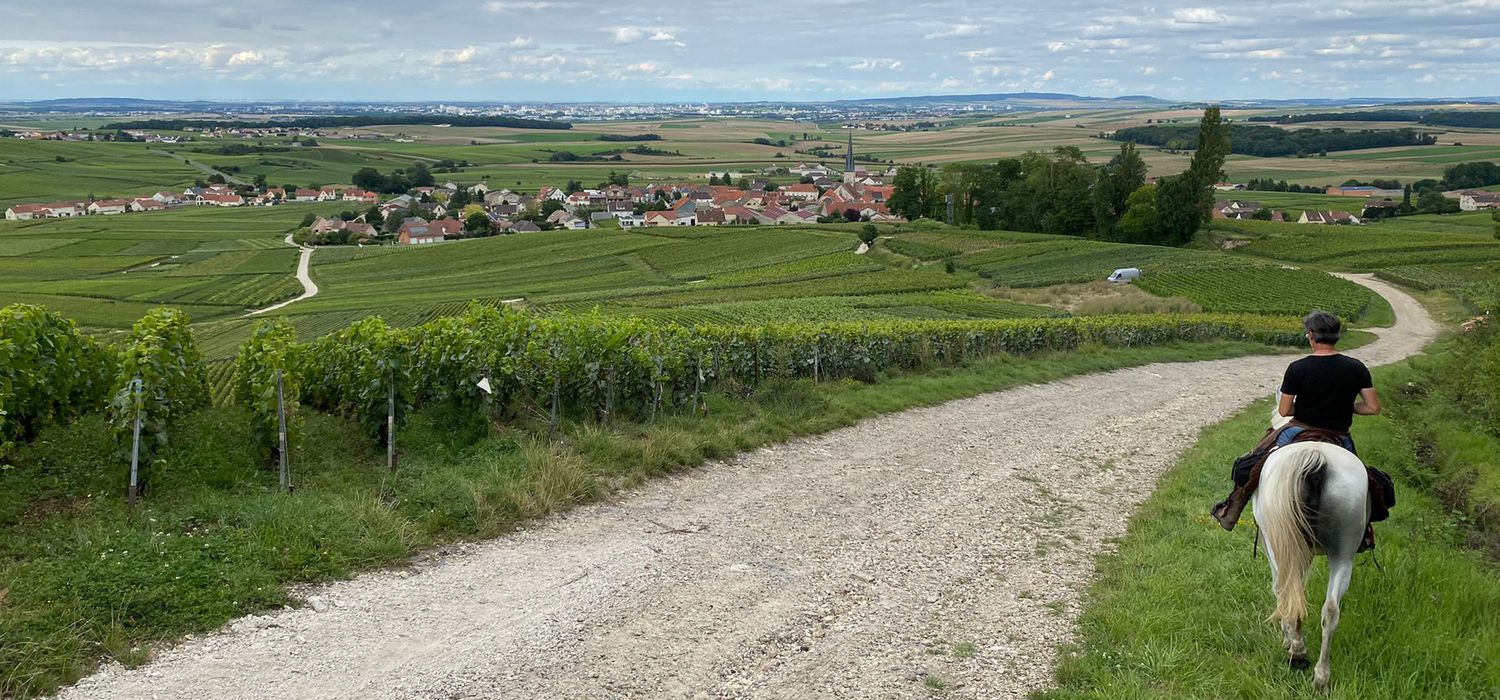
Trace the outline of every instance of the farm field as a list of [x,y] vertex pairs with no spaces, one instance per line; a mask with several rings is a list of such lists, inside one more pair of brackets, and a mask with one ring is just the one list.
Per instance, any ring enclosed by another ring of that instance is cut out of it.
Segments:
[[[1032,288],[1100,280],[1119,267],[1141,267],[1146,273],[1137,286],[1152,295],[1183,299],[1208,312],[1295,314],[1317,305],[1372,324],[1389,316],[1377,296],[1321,272],[1326,269],[1374,272],[1396,281],[1420,278],[1433,288],[1459,285],[1500,266],[1500,250],[1487,215],[1411,217],[1359,227],[1313,227],[1263,222],[1219,222],[1214,234],[1230,251],[1118,245],[1042,234],[958,230],[930,224],[882,228],[883,240],[869,256],[854,255],[855,227],[746,227],[721,229],[553,232],[461,241],[426,247],[331,247],[313,254],[311,272],[322,293],[279,311],[307,339],[332,332],[375,313],[400,327],[459,312],[470,301],[528,307],[542,312],[591,310],[691,324],[734,321],[1012,318],[1058,314],[1058,310],[1000,299],[984,292],[991,287]],[[5,254],[0,256],[0,302],[40,302],[98,330],[125,329],[154,304],[171,304],[190,312],[209,358],[228,358],[250,334],[244,312],[300,293],[292,273],[297,254],[280,240],[310,211],[338,211],[338,203],[233,210],[183,209],[148,214],[0,224]]]
[[18,302],[39,304],[61,311],[85,326],[102,329],[126,329],[152,305],[167,304],[185,309],[196,322],[228,317],[299,294],[302,288],[293,275],[298,253],[281,240],[309,212],[338,212],[335,204],[306,204],[267,208],[185,208],[168,211],[0,224],[0,305]]
[[[751,486],[771,473],[782,492],[709,488],[747,501],[729,510],[700,497],[694,518],[730,543],[755,493],[774,532],[801,534],[809,503],[869,519],[847,543],[886,525],[901,548],[864,552],[812,578],[842,582],[857,564],[864,584],[915,581],[910,619],[876,619],[915,637],[881,634],[882,653],[918,669],[926,688],[998,689],[1019,676],[969,662],[973,657],[1048,671],[1061,630],[1084,606],[1083,589],[1032,588],[1037,563],[1056,579],[1087,581],[1095,555],[1114,550],[1085,515],[1115,504],[1114,529],[1151,490],[1138,477],[1163,472],[1203,428],[1234,413],[1287,359],[1262,356],[1302,343],[1296,316],[1317,306],[1363,326],[1388,324],[1418,305],[1403,294],[1330,275],[1353,270],[1424,290],[1464,291],[1500,272],[1500,245],[1488,214],[1407,217],[1354,228],[1218,221],[1189,248],[1138,246],[1032,233],[959,229],[925,221],[880,227],[874,248],[856,255],[860,225],[710,227],[538,232],[417,246],[320,247],[310,259],[320,294],[267,315],[290,326],[256,330],[246,311],[297,295],[297,251],[282,241],[308,213],[337,213],[348,203],[232,209],[192,208],[108,217],[0,223],[0,303],[39,303],[81,323],[70,350],[109,376],[55,389],[59,398],[100,389],[140,357],[179,370],[184,404],[148,471],[144,518],[127,522],[116,472],[123,409],[68,408],[33,424],[0,421],[1,522],[17,534],[0,545],[0,695],[41,693],[86,674],[101,657],[131,666],[148,661],[150,644],[293,603],[287,582],[323,582],[390,565],[455,539],[486,538],[664,473],[885,413],[1026,384],[1003,411],[981,401],[888,418],[808,451],[772,457],[765,470],[719,465]],[[1228,540],[1181,532],[1183,503],[1200,514],[1250,413],[1206,433],[1107,560],[1077,654],[1067,658],[1055,697],[1300,695],[1298,677],[1246,678],[1276,652],[1250,614],[1264,590],[1263,561],[1222,587],[1182,588],[1198,572],[1222,569]],[[364,131],[418,142],[320,138],[321,145],[248,155],[195,153],[228,141],[196,142],[173,150],[239,175],[310,184],[339,181],[356,167],[401,168],[415,160],[468,159],[464,170],[437,178],[527,188],[629,168],[633,177],[700,178],[704,169],[796,163],[791,147],[840,144],[836,126],[768,121],[681,118],[654,123],[588,124],[569,132],[423,127]],[[1422,667],[1405,675],[1387,670],[1404,637],[1345,631],[1355,664],[1381,667],[1381,686],[1354,681],[1338,692],[1353,696],[1473,695],[1493,686],[1493,623],[1482,618],[1498,591],[1487,570],[1460,551],[1458,523],[1422,493],[1390,524],[1397,571],[1427,585],[1451,573],[1432,620],[1447,641],[1413,655]],[[1168,114],[1137,109],[972,117],[935,131],[855,133],[859,149],[901,162],[987,160],[1039,142],[1076,145],[1097,162],[1117,145],[1092,137],[1100,128]],[[1022,494],[1002,512],[1027,538],[1013,554],[945,563],[939,580],[912,580],[910,564],[954,543],[977,547],[995,521],[991,493]],[[284,369],[293,387],[297,492],[280,493],[267,466],[267,377],[280,390]],[[101,345],[162,304],[186,311],[202,362],[157,362],[187,355],[136,337],[118,359]],[[630,146],[593,137],[642,131],[681,136],[647,144],[685,154],[577,164],[540,162],[559,149],[585,155]],[[1385,420],[1359,425],[1361,447],[1414,482],[1418,448]],[[952,470],[952,430],[968,436],[962,450],[990,450],[1018,436],[1029,446],[1024,470]],[[1197,610],[1233,599],[1243,635],[1157,619],[1159,599]],[[743,578],[730,562],[652,546],[665,562],[649,576],[704,570],[709,586]],[[1186,419],[1158,434],[1096,436],[1117,415],[1162,415],[1169,411]],[[1287,193],[1220,192],[1280,209],[1333,208],[1353,199]],[[1002,623],[1032,635],[999,661],[992,621],[962,616],[977,594]],[[889,455],[901,456],[900,496],[861,503]],[[1432,164],[1406,153],[1394,158],[1300,159],[1415,172]],[[1090,289],[1128,291],[1121,308],[1058,303],[1057,297]],[[1385,362],[1417,352],[1425,332],[1394,332],[1378,341]],[[19,382],[56,367],[21,333]],[[451,630],[416,614],[405,618],[431,648]],[[387,403],[400,417],[398,449],[379,442]],[[1226,358],[1232,361],[1101,375],[1103,369]],[[1130,287],[1100,281],[1120,266],[1144,271]],[[202,173],[159,154],[119,150],[122,172],[137,154]],[[633,650],[657,653],[659,639],[619,635]],[[1152,152],[1151,168],[1177,168],[1185,155]],[[809,454],[845,460],[815,464],[844,482],[807,470]],[[826,626],[841,653],[867,650]],[[495,394],[471,388],[498,366]],[[1348,614],[1376,620],[1373,595]],[[166,558],[163,567],[130,565],[144,553]],[[906,670],[882,690],[916,688]],[[662,610],[703,612],[685,596]],[[568,548],[540,548],[544,569]],[[759,137],[797,140],[787,147],[748,143]],[[627,502],[610,504],[611,517],[634,517]],[[1080,454],[1045,449],[1060,436]],[[1162,542],[1196,549],[1174,560]],[[1062,476],[1060,488],[1022,474]],[[0,398],[35,395],[39,381]],[[1405,614],[1399,629],[1429,631]],[[795,539],[782,552],[821,546]],[[1392,598],[1403,591],[1361,580]],[[75,186],[59,175],[41,188]]]
[[[753,172],[803,161],[840,165],[847,132],[837,124],[746,119],[681,118],[580,123],[565,131],[477,127],[377,126],[347,129],[321,139],[316,147],[300,147],[282,139],[217,139],[189,133],[195,140],[176,144],[85,143],[0,140],[0,205],[55,199],[138,194],[186,185],[205,174],[161,154],[170,151],[213,167],[227,168],[246,181],[263,174],[271,184],[316,185],[346,183],[358,168],[373,167],[385,172],[414,162],[469,161],[469,165],[438,177],[530,190],[575,179],[591,184],[605,179],[609,171],[629,172],[635,181],[694,181],[713,171]],[[856,129],[853,136],[858,157],[896,163],[984,162],[1062,146],[1078,147],[1092,162],[1105,162],[1119,146],[1097,135],[1150,120],[1180,122],[1193,118],[1189,111],[1080,109],[951,119],[942,127],[907,132]],[[1229,157],[1225,167],[1231,182],[1264,177],[1311,185],[1337,185],[1349,179],[1398,178],[1407,181],[1440,176],[1444,166],[1459,162],[1500,158],[1500,133],[1423,127],[1438,133],[1438,146],[1337,152],[1326,157],[1290,158]],[[1186,165],[1188,155],[1147,148],[1141,151],[1152,176],[1178,172]],[[661,140],[641,142],[600,141],[602,135],[657,134]],[[225,146],[265,146],[270,152],[226,156],[216,151]],[[1339,128],[1397,128],[1411,124],[1382,123],[1321,125]],[[548,159],[561,150],[597,160],[553,162]],[[622,151],[641,144],[673,155],[639,155]],[[1225,114],[1234,119],[1264,112],[1231,110]],[[823,156],[796,152],[822,149]]]
[[160,153],[148,150],[144,144],[124,143],[29,141],[0,138],[0,211],[14,204],[47,202],[68,199],[83,199],[92,194],[100,199],[130,195],[149,195],[159,190],[179,191],[205,176],[202,172]]

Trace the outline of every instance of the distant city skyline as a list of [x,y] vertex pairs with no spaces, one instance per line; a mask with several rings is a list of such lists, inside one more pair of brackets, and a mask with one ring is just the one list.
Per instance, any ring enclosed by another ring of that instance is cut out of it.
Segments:
[[251,7],[205,5],[181,0],[83,0],[60,8],[32,2],[8,9],[0,49],[0,96],[15,100],[109,95],[158,99],[633,102],[814,101],[891,96],[1039,91],[1101,96],[1144,94],[1174,100],[1203,100],[1376,97],[1417,98],[1494,95],[1500,88],[1500,0],[1394,0],[1376,5],[1336,0],[1311,5],[1280,0],[1249,7],[1170,0],[1148,7],[1090,0],[1021,5],[950,1],[915,3],[837,0],[817,4],[769,2],[755,5],[717,0],[646,10],[572,0],[435,0],[417,5],[379,0],[310,3],[266,0]]

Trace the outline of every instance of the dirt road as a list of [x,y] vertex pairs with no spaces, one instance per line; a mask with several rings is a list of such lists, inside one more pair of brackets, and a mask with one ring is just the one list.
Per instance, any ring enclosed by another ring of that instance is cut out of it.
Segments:
[[[877,418],[846,429],[757,451],[647,485],[612,502],[577,509],[510,537],[462,548],[415,572],[380,572],[318,589],[303,609],[236,621],[228,630],[185,643],[138,670],[107,669],[62,693],[65,698],[540,698],[687,697],[838,698],[929,697],[925,683],[946,685],[950,697],[1019,698],[1049,682],[1056,646],[1069,640],[1094,560],[1123,529],[1129,514],[1200,430],[1274,390],[1287,357],[1258,357],[1138,368],[1025,387]],[[1372,363],[1392,362],[1417,351],[1437,330],[1421,306],[1388,285],[1360,278],[1392,301],[1400,321],[1378,341],[1354,353]]]
[[[298,246],[300,254],[297,268],[295,273],[304,290],[302,294],[294,298],[246,313],[246,317],[255,316],[280,309],[296,302],[316,296],[319,292],[319,288],[310,276],[310,259],[315,250],[313,246]],[[285,241],[288,245],[296,246],[292,234],[288,234]]]

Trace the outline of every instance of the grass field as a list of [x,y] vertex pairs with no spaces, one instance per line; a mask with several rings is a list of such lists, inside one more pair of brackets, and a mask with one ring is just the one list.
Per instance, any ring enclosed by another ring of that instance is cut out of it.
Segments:
[[889,377],[875,384],[790,382],[767,388],[751,401],[711,394],[708,411],[666,415],[651,424],[569,425],[565,442],[550,446],[529,430],[490,435],[482,417],[439,410],[415,417],[403,431],[401,468],[390,474],[367,436],[351,423],[318,414],[309,415],[305,442],[295,456],[298,489],[291,495],[275,492],[275,474],[259,466],[244,414],[230,407],[204,411],[182,427],[165,457],[171,468],[152,475],[154,490],[135,519],[126,518],[119,480],[98,466],[113,459],[114,447],[98,415],[47,432],[18,455],[0,490],[0,588],[8,592],[0,622],[0,694],[37,695],[89,672],[102,657],[134,666],[147,658],[149,643],[216,628],[233,617],[289,603],[288,583],[343,578],[361,570],[402,564],[413,553],[454,539],[494,537],[529,519],[605,496],[613,489],[797,435],[825,432],[882,413],[1083,373],[1158,362],[1222,358],[1270,350],[1264,346],[1220,342],[1131,349],[1086,348],[1065,354],[992,357],[961,368],[945,368]]
[[144,144],[92,142],[27,141],[12,139],[0,139],[0,210],[15,204],[86,198],[89,194],[101,199],[131,195],[149,195],[161,189],[179,191],[205,176],[202,172],[162,154],[148,151]]
[[[686,118],[581,123],[566,131],[474,127],[376,126],[344,130],[319,140],[317,148],[290,147],[285,139],[213,139],[194,132],[192,141],[171,145],[0,141],[0,206],[30,201],[148,193],[156,189],[186,185],[204,174],[162,155],[169,150],[213,167],[233,167],[245,181],[264,174],[272,184],[314,185],[345,183],[363,166],[389,171],[417,161],[467,160],[471,165],[439,176],[470,184],[485,178],[496,185],[529,190],[577,179],[588,184],[603,181],[610,170],[628,172],[638,181],[704,180],[708,171],[754,172],[804,161],[840,166],[847,132],[837,124],[746,119]],[[1067,109],[1051,112],[954,119],[942,128],[911,131],[854,130],[856,154],[899,163],[985,162],[1063,146],[1078,147],[1093,162],[1107,161],[1118,149],[1118,143],[1098,138],[1098,133],[1164,119],[1185,123],[1196,118],[1191,111]],[[1500,133],[1438,129],[1439,146],[1342,152],[1325,157],[1285,158],[1230,157],[1225,167],[1232,182],[1258,178],[1284,179],[1298,184],[1333,185],[1349,179],[1398,178],[1408,181],[1439,177],[1444,166],[1457,162],[1500,159]],[[558,151],[605,158],[636,143],[599,141],[601,135],[649,134],[662,137],[644,144],[676,155],[619,154],[620,159],[553,163],[548,159]],[[1174,174],[1185,167],[1188,155],[1143,148],[1142,154],[1152,175]],[[246,155],[218,155],[213,151],[227,144],[265,146],[284,150]],[[1346,128],[1399,128],[1407,123],[1337,124]],[[1225,116],[1240,117],[1257,112],[1230,110]],[[827,157],[796,152],[827,149]],[[98,126],[91,120],[80,120],[76,126]],[[753,143],[766,138],[772,145]]]
[[[1058,689],[1040,695],[1047,700],[1202,697],[1315,698],[1310,672],[1288,669],[1277,627],[1265,621],[1273,604],[1266,560],[1250,556],[1253,527],[1243,521],[1234,533],[1223,533],[1205,511],[1227,491],[1229,463],[1262,435],[1270,406],[1262,401],[1232,420],[1206,431],[1134,517],[1117,553],[1104,558],[1081,623],[1081,644],[1063,652]],[[1362,457],[1396,474],[1400,501],[1389,521],[1376,525],[1382,573],[1362,554],[1342,606],[1341,624],[1335,638],[1333,698],[1494,698],[1500,685],[1500,581],[1479,553],[1463,548],[1469,526],[1415,485],[1424,480],[1415,442],[1388,417],[1356,420],[1354,432]],[[1326,563],[1316,563],[1309,578],[1311,621],[1308,638],[1312,653],[1317,653],[1318,610],[1326,583]],[[1393,375],[1379,371],[1377,385]]]
[[65,313],[85,326],[107,329],[126,328],[153,305],[167,304],[184,308],[196,322],[228,317],[299,294],[302,286],[294,279],[297,252],[280,240],[311,211],[326,213],[339,211],[337,204],[306,204],[267,208],[183,208],[170,211],[0,224],[0,305],[18,302],[41,304]]
[[[966,231],[928,224],[883,228],[884,242],[868,255],[854,255],[856,226],[702,228],[693,230],[575,231],[497,237],[418,247],[341,247],[320,249],[312,258],[312,274],[322,293],[281,311],[305,338],[328,333],[373,312],[400,326],[459,311],[469,301],[518,304],[542,310],[588,310],[684,322],[923,318],[998,318],[1052,314],[1054,310],[994,299],[992,287],[1033,287],[1100,280],[1119,267],[1141,267],[1147,273],[1138,286],[1154,295],[1185,298],[1207,311],[1293,314],[1318,305],[1357,319],[1373,308],[1377,320],[1387,313],[1376,295],[1313,269],[1283,270],[1280,261],[1357,270],[1356,260],[1380,262],[1382,267],[1411,267],[1407,248],[1478,264],[1500,260],[1500,250],[1477,217],[1413,218],[1386,232],[1379,226],[1335,230],[1241,222],[1223,234],[1245,243],[1233,252],[1136,246],[1026,233]],[[210,357],[229,357],[250,331],[243,311],[297,295],[301,288],[292,275],[297,254],[280,240],[310,211],[335,212],[342,203],[228,210],[191,208],[145,214],[0,224],[0,303],[22,301],[55,307],[91,328],[124,329],[155,303],[181,306],[193,316]]]

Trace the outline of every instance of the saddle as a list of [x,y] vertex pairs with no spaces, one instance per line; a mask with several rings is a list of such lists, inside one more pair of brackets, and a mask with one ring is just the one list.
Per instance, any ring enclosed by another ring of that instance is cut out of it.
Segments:
[[[1270,429],[1253,451],[1235,460],[1232,475],[1235,484],[1245,489],[1247,493],[1253,493],[1258,485],[1261,470],[1269,457],[1278,448],[1275,443],[1281,432],[1291,427],[1297,427],[1303,430],[1292,439],[1292,444],[1307,442],[1318,442],[1344,446],[1344,439],[1347,434],[1310,426],[1295,421],[1278,429]],[[1385,472],[1367,465],[1371,508],[1370,522],[1383,521],[1389,517],[1389,511],[1396,503],[1393,480]]]

